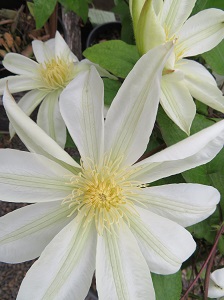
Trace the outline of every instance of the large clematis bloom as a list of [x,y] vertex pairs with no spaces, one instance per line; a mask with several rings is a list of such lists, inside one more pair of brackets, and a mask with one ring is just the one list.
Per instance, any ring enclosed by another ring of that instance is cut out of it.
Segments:
[[188,134],[190,133],[190,128],[196,112],[196,107],[192,97],[219,111],[224,112],[224,98],[213,77],[202,65],[197,62],[185,58],[185,57],[194,56],[210,50],[220,43],[224,37],[224,11],[217,9],[207,9],[196,14],[188,19],[195,4],[196,0],[130,0],[130,6],[137,46],[141,55],[154,47],[171,40],[175,41],[174,51],[164,69],[161,86],[162,90],[160,102],[167,115],[184,131]]
[[[0,94],[3,93],[6,82],[8,82],[11,93],[26,91],[30,91],[18,102],[21,109],[29,116],[37,106],[41,103],[37,117],[37,124],[49,134],[61,147],[65,147],[66,137],[66,129],[65,124],[60,114],[58,101],[60,94],[67,85],[71,81],[81,72],[87,69],[94,64],[101,75],[115,79],[117,78],[105,70],[85,59],[79,62],[77,57],[71,51],[59,32],[56,32],[55,38],[45,42],[37,40],[32,42],[33,51],[36,58],[37,62],[22,55],[13,53],[6,54],[3,63],[4,67],[14,74],[19,74],[15,76],[9,76],[0,80]],[[11,138],[16,133],[10,123],[10,132]]]
[[83,300],[87,294],[95,269],[99,299],[130,299],[155,300],[155,294],[151,278],[150,271],[160,274],[170,274],[176,272],[182,264],[195,250],[195,243],[191,235],[184,227],[201,221],[213,213],[220,198],[219,192],[215,188],[198,184],[174,184],[159,186],[150,186],[153,181],[175,174],[208,162],[223,148],[224,136],[224,120],[140,162],[135,163],[145,150],[155,121],[160,94],[160,81],[163,68],[170,50],[168,45],[155,48],[141,58],[127,77],[109,109],[105,123],[103,115],[103,83],[94,67],[77,75],[77,80],[72,81],[61,94],[59,102],[61,114],[81,155],[81,164],[77,163],[63,150],[18,107],[7,90],[4,97],[4,105],[12,125],[31,153],[7,149],[0,150],[0,200],[19,202],[35,203],[8,214],[0,218],[0,261],[14,263],[32,259],[40,256],[28,272],[20,288],[17,300],[43,299],[50,300]]

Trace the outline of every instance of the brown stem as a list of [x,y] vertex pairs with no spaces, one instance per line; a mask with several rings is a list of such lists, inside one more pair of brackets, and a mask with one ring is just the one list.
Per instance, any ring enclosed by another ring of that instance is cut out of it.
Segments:
[[58,11],[58,3],[57,3],[52,14],[51,15],[49,19],[49,30],[50,38],[54,38],[55,36],[55,35],[57,28]]
[[206,271],[204,286],[204,300],[207,300],[208,296],[208,292],[209,282],[211,270],[213,265],[216,253],[217,244],[216,246],[213,253],[207,266]]
[[189,293],[192,289],[195,284],[198,280],[198,279],[201,275],[202,272],[207,265],[212,256],[215,251],[216,253],[216,249],[219,239],[223,233],[224,231],[224,224],[223,224],[220,229],[217,233],[214,244],[206,260],[203,265],[198,274],[194,280],[190,285],[185,293],[181,298],[180,300],[186,300]]

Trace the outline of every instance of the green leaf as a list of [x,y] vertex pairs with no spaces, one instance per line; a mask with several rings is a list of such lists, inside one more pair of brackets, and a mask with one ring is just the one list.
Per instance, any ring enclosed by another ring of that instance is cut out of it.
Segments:
[[37,29],[41,28],[46,22],[50,16],[53,12],[57,2],[57,0],[47,0],[49,1],[43,0],[34,0],[33,12],[34,14]]
[[224,75],[224,39],[221,43],[211,50],[202,54],[202,56],[206,62],[211,68],[213,71],[217,73],[217,74]]
[[117,40],[111,40],[113,41],[108,41],[97,44],[91,47],[86,49],[82,54],[91,61],[98,64],[112,73],[116,76],[121,78],[125,78],[131,70],[139,58],[139,55],[136,46],[127,44],[125,42]]
[[84,22],[86,22],[88,15],[88,3],[90,3],[90,1],[88,0],[59,0],[60,3],[68,10],[70,10],[76,13],[77,15],[81,17]]
[[129,44],[135,44],[134,31],[133,33],[132,19],[130,14],[130,10],[128,4],[123,1],[122,1],[118,3],[117,4],[115,8],[113,8],[113,12],[115,12],[119,16],[122,23],[121,38],[123,41]]
[[119,89],[121,85],[121,82],[117,80],[113,80],[108,78],[103,78],[104,84],[104,101],[105,105],[110,106]]
[[194,8],[192,12],[192,16],[193,15],[197,13],[202,10],[214,7],[214,8],[218,8],[223,10],[224,8],[224,4],[223,0],[197,0],[197,1]]
[[180,271],[176,273],[171,275],[163,275],[151,274],[156,295],[156,300],[163,300],[161,299],[168,300],[178,300],[180,299],[182,288],[181,273]]

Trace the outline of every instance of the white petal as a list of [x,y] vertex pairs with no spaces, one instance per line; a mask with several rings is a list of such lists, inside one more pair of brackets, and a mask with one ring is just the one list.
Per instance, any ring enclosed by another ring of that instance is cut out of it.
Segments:
[[200,12],[188,19],[181,29],[179,33],[179,37],[176,46],[175,51],[178,58],[197,55],[206,52],[210,50],[220,43],[224,37],[224,11],[217,9],[211,8]]
[[53,92],[55,93],[50,93],[46,96],[39,109],[37,117],[37,123],[50,137],[56,141],[59,146],[63,148],[65,147],[66,139],[66,127],[63,119],[59,110],[59,106],[58,99],[59,95],[58,92]]
[[[18,106],[29,116],[40,103],[42,101],[46,94],[46,92],[38,90],[32,90],[24,95],[20,100],[18,103]],[[10,122],[9,127],[10,136],[12,139],[13,135],[14,137],[15,131],[11,123]]]
[[67,44],[58,31],[57,30],[55,37],[55,57],[60,57],[68,59],[73,61],[74,62],[78,62],[78,58],[73,54]]
[[56,163],[43,156],[37,154],[25,152],[17,150],[7,149],[0,149],[0,181],[1,199],[2,201],[17,202],[25,202],[29,203],[53,201],[62,200],[72,192],[72,188],[68,185],[70,176],[74,175]]
[[197,133],[177,143],[138,163],[132,167],[136,167],[136,173],[132,176],[137,180],[144,182],[152,182],[162,178],[176,174],[198,166],[206,163],[213,159],[217,154],[223,147],[224,141],[224,121],[221,121],[209,127],[204,129]]
[[185,227],[192,225],[201,221],[205,219],[212,214],[215,210],[218,203],[220,199],[220,195],[218,191],[214,188],[209,186],[198,184],[189,184],[182,183],[178,184],[172,184],[141,189],[144,196],[141,201],[149,210],[161,216],[169,219]]
[[7,88],[6,89],[3,98],[3,103],[7,114],[10,121],[16,132],[20,138],[24,143],[29,150],[36,153],[41,154],[47,157],[60,162],[62,165],[63,163],[79,168],[79,166],[59,145],[53,140],[24,113],[18,106],[9,92]]
[[195,4],[196,0],[165,0],[161,16],[161,21],[162,25],[166,28],[168,34],[167,38],[169,39],[170,38],[178,31],[189,16]]
[[135,207],[141,218],[131,217],[131,229],[137,240],[140,248],[146,260],[151,271],[158,274],[171,274],[177,272],[181,266],[182,263],[194,252],[196,245],[190,233],[181,226],[174,222],[141,208]]
[[122,224],[117,231],[117,235],[109,233],[105,231],[103,236],[98,236],[96,263],[96,277],[99,299],[115,300],[116,299],[127,299],[134,300],[138,299],[145,300],[154,300],[155,296],[149,269],[134,237],[130,230],[126,224]]
[[61,94],[59,103],[62,116],[73,139],[78,148],[83,160],[88,162],[89,158],[97,164],[103,153],[103,111],[103,82],[93,65],[89,71],[81,72],[66,88]]
[[50,203],[43,203],[30,205],[16,210],[0,218],[0,261],[8,263],[19,263],[33,259],[39,256],[47,245],[59,231],[71,221],[71,217],[67,217],[71,210],[66,206],[62,206],[60,201]]
[[115,97],[107,114],[105,125],[105,150],[111,153],[111,159],[123,158],[123,164],[131,164],[137,160],[144,152],[147,146],[155,121],[160,95],[160,87],[161,73],[165,63],[172,50],[170,43],[153,49],[140,58],[132,70],[128,75]]
[[191,125],[196,113],[196,108],[191,95],[183,80],[178,81],[170,80],[169,79],[172,75],[172,73],[162,77],[162,90],[160,102],[162,106],[166,113],[178,127],[189,135],[190,133],[190,129]]
[[153,6],[155,11],[157,15],[163,10],[164,1],[162,0],[153,0]]
[[11,93],[13,93],[30,90],[37,89],[41,87],[40,83],[37,81],[33,79],[35,78],[25,75],[16,75],[14,76],[10,76],[0,79],[0,95],[2,95],[4,91],[6,84],[8,81],[8,86]]
[[154,9],[154,6],[153,1],[145,1],[145,3],[141,12],[139,20],[137,25],[136,40],[139,52],[142,54],[146,53],[149,50],[153,48],[166,42],[166,35],[165,31],[158,18]]
[[32,45],[33,51],[37,61],[40,63],[43,63],[52,59],[55,58],[55,39],[51,39],[46,42],[43,42],[38,40],[34,40],[32,43]]
[[182,59],[177,67],[184,73],[186,86],[187,86],[192,96],[196,99],[215,109],[219,111],[224,112],[224,98],[221,90],[217,86],[216,82],[212,75],[200,64],[192,60]]
[[2,62],[4,67],[11,72],[17,74],[21,75],[25,75],[33,77],[35,72],[37,69],[39,65],[34,61],[27,57],[26,56],[15,53],[9,53],[5,55],[3,62]]
[[224,296],[224,268],[222,268],[217,270],[212,273],[211,272],[210,279],[208,293],[208,297],[211,298],[216,298]]
[[92,279],[95,267],[96,243],[96,233],[94,227],[89,225],[84,231],[83,222],[78,223],[76,219],[74,219],[55,237],[45,249],[38,260],[31,268],[23,281],[16,300],[28,300],[32,299],[53,300],[60,300],[64,299],[69,300],[79,300],[84,299],[88,292]]

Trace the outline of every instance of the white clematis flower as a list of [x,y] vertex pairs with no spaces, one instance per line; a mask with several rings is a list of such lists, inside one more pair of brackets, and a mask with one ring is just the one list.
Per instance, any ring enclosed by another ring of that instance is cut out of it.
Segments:
[[[4,89],[6,82],[8,82],[10,91],[13,93],[23,91],[30,91],[20,100],[19,105],[24,112],[29,116],[41,102],[37,118],[37,124],[49,134],[60,146],[64,148],[66,140],[66,128],[60,113],[58,101],[60,94],[67,85],[71,81],[82,71],[88,69],[90,65],[94,65],[102,76],[106,76],[115,79],[115,77],[105,70],[85,59],[79,62],[76,56],[72,53],[59,32],[56,32],[55,38],[45,42],[37,40],[32,42],[33,51],[36,58],[37,62],[22,55],[13,53],[7,54],[3,61],[4,67],[11,72],[19,75],[4,78],[0,80],[0,94],[3,94]],[[14,137],[15,131],[10,123],[10,136]]]
[[140,54],[143,54],[154,47],[169,41],[175,41],[174,51],[164,69],[162,81],[162,90],[160,102],[167,115],[184,131],[188,134],[190,133],[190,128],[196,112],[196,108],[192,97],[219,111],[224,112],[224,98],[213,77],[202,65],[192,60],[184,59],[187,57],[200,54],[210,50],[220,43],[224,37],[224,11],[217,9],[207,9],[198,13],[187,20],[195,4],[196,0],[130,0],[130,9],[132,16],[136,41]]
[[215,298],[220,299],[218,300],[224,299],[224,268],[216,270],[212,273],[211,273],[210,277],[208,293],[208,297],[211,298]]
[[220,198],[219,192],[215,188],[198,184],[173,184],[154,187],[150,187],[151,182],[186,170],[208,162],[222,149],[224,140],[224,120],[140,162],[134,163],[145,151],[155,120],[160,94],[160,81],[164,65],[170,52],[170,45],[155,48],[141,58],[127,77],[109,109],[105,123],[103,116],[103,83],[94,67],[77,75],[78,79],[71,82],[61,94],[59,103],[62,116],[81,155],[81,166],[77,163],[63,150],[18,107],[7,90],[4,97],[4,106],[11,122],[20,137],[32,153],[6,149],[0,150],[0,200],[19,202],[35,203],[8,214],[0,218],[0,261],[14,263],[32,259],[40,256],[28,272],[20,288],[17,300],[43,299],[41,300],[83,300],[87,294],[95,269],[99,300],[129,299],[154,300],[155,296],[150,271],[160,274],[170,274],[176,272],[182,264],[195,250],[195,243],[191,235],[184,227],[201,221],[213,213]]

